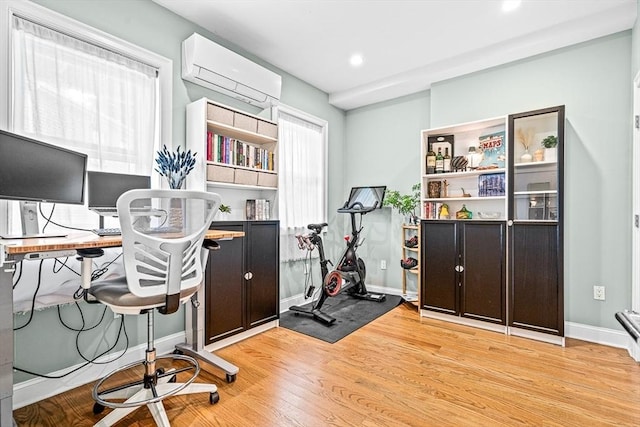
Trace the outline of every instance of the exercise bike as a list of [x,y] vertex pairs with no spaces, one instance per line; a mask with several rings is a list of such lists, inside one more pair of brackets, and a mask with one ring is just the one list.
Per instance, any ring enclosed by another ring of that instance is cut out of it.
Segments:
[[[361,224],[363,215],[381,207],[386,187],[382,186],[379,187],[352,187],[348,201],[336,212],[350,214],[352,234],[344,237],[346,247],[335,267],[329,272],[328,264],[334,265],[325,256],[321,232],[328,223],[310,224],[306,227],[312,232],[306,235],[297,235],[299,248],[311,251],[317,247],[319,255],[322,281],[322,289],[317,300],[313,302],[310,307],[290,306],[292,312],[311,315],[315,319],[328,326],[334,323],[336,319],[321,310],[324,303],[329,297],[334,297],[343,292],[353,297],[372,301],[383,302],[387,295],[368,291],[365,284],[366,268],[364,261],[356,255],[357,248],[364,242],[359,238],[363,228]],[[306,298],[311,298],[315,290],[314,286],[310,285],[306,293]],[[359,214],[360,222],[357,226],[356,218]]]

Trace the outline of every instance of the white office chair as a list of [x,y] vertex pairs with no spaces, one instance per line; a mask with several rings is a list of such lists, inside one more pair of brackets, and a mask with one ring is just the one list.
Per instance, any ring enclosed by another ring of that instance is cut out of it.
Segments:
[[[115,370],[99,381],[93,388],[94,413],[98,414],[106,407],[115,408],[95,425],[110,426],[140,407],[146,404],[158,426],[169,426],[168,418],[161,400],[172,395],[199,393],[209,393],[210,404],[216,403],[219,399],[216,386],[212,384],[193,383],[200,370],[198,360],[182,354],[155,356],[153,318],[155,308],[164,315],[176,312],[180,305],[190,300],[202,284],[208,251],[203,245],[205,235],[220,204],[220,195],[205,192],[182,190],[129,190],[118,199],[117,207],[122,233],[123,260],[125,271],[124,277],[97,282],[89,287],[88,293],[100,302],[110,307],[116,314],[147,314],[148,323],[148,344],[145,360],[127,365]],[[139,381],[122,384],[116,380],[120,371],[142,366],[144,373]],[[160,359],[172,359],[188,367],[166,369],[157,367],[155,362]],[[192,376],[184,383],[176,383],[176,374],[192,370]],[[140,206],[150,207],[140,210]]]

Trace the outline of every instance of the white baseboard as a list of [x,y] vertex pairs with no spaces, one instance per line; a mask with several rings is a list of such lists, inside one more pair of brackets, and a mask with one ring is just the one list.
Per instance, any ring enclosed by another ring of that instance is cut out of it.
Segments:
[[629,336],[626,332],[617,330],[570,322],[565,322],[565,336],[567,337],[609,346],[620,348],[629,348]]
[[[13,388],[13,410],[17,409],[88,383],[98,380],[119,367],[144,359],[147,344],[143,343],[131,348],[120,358],[104,365],[91,364],[61,379],[36,378],[15,384]],[[167,354],[173,351],[176,345],[185,342],[185,332],[180,332],[155,340],[157,354]],[[47,374],[55,377],[83,365],[79,364],[74,366]],[[108,355],[97,360],[97,362],[106,362],[114,358],[114,355]],[[117,352],[115,356],[121,353]]]
[[229,337],[204,346],[204,350],[211,352],[239,342],[265,331],[279,326],[279,320],[274,320],[252,328],[240,333],[233,335]]

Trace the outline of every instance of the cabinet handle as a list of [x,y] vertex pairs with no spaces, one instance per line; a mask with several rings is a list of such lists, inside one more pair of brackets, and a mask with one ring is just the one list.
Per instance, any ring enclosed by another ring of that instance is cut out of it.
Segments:
[[252,272],[247,272],[246,274],[245,272],[244,279],[247,280],[251,280],[253,276]]
[[513,220],[508,220],[507,224],[508,226],[512,226],[513,224]]
[[463,272],[464,271],[464,267],[461,265],[456,265],[455,267],[455,271],[459,273]]

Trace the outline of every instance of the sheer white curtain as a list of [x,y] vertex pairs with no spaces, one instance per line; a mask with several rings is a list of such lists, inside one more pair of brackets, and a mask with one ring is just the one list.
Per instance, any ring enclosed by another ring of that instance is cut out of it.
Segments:
[[[156,68],[114,52],[13,15],[12,30],[12,120],[11,125],[14,132],[89,154],[88,169],[102,171],[141,174],[151,174],[154,151],[158,137],[158,72]],[[97,227],[96,216],[88,212],[85,207],[57,205],[53,218],[55,222],[80,228]],[[12,211],[11,230],[20,231],[16,205]],[[51,206],[44,206],[45,214],[51,210]]]
[[278,118],[279,132],[278,155],[279,196],[278,211],[281,229],[280,254],[282,261],[301,259],[306,256],[306,252],[299,249],[295,237],[297,233],[305,234],[309,231],[306,226],[311,223],[326,222],[326,122],[288,109],[279,111]]

